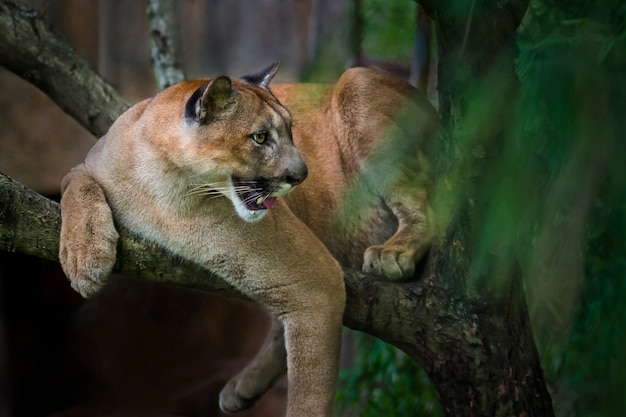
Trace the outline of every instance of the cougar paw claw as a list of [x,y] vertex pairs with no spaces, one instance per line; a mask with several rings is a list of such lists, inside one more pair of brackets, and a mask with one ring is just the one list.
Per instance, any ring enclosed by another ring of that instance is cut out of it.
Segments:
[[383,277],[391,281],[395,281],[411,277],[415,270],[415,252],[404,247],[395,245],[375,245],[368,248],[364,254],[363,272],[369,273]]
[[235,413],[249,408],[255,403],[259,396],[257,395],[246,396],[239,392],[240,388],[237,379],[231,379],[225,386],[220,393],[219,404],[222,411],[229,413]]
[[105,284],[100,283],[87,279],[71,279],[70,282],[72,288],[77,292],[84,298],[88,298],[94,295],[100,291]]

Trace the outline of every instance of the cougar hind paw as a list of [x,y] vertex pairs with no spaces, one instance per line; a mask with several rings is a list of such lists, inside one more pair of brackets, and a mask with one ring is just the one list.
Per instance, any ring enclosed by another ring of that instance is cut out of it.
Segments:
[[415,251],[399,245],[375,245],[366,249],[364,256],[364,260],[362,270],[366,273],[370,273],[384,278],[390,281],[396,281],[409,278],[413,276],[415,269]]

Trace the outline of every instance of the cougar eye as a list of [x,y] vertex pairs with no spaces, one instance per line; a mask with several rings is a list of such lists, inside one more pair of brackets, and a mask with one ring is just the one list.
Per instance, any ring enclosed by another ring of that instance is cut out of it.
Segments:
[[254,133],[250,136],[252,140],[258,144],[262,144],[266,141],[267,137],[267,132],[265,131],[259,131]]

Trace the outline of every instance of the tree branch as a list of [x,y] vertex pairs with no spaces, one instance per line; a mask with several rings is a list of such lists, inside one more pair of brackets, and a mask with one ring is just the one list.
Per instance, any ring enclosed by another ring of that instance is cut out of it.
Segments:
[[[345,324],[354,329],[370,333],[402,348],[412,344],[414,333],[425,334],[425,325],[433,321],[428,309],[417,308],[425,294],[422,283],[418,282],[402,285],[376,281],[373,277],[355,271],[344,269],[345,279],[348,295],[347,307],[344,317]],[[0,251],[18,252],[57,262],[61,221],[59,204],[40,195],[0,173]],[[118,258],[113,272],[154,282],[188,287],[227,294],[236,297],[246,299],[244,295],[218,276],[199,266],[176,257],[154,244],[137,238],[124,230],[120,230],[120,241],[118,245]],[[411,299],[407,299],[406,291],[412,292]],[[389,324],[401,322],[401,326]],[[392,317],[401,315],[401,320]]]
[[[59,204],[40,195],[0,173],[0,250],[11,252],[18,252],[58,262],[59,239],[61,222]],[[122,230],[118,249],[119,253],[114,272],[161,283],[179,285],[213,291],[229,293],[241,298],[246,298],[222,280],[197,266],[178,259],[157,246],[143,241]]]
[[91,69],[87,63],[59,36],[50,30],[37,12],[16,1],[0,0],[0,64],[27,81],[37,86],[62,108],[66,112],[97,137],[102,136],[113,122],[129,105],[119,94]]

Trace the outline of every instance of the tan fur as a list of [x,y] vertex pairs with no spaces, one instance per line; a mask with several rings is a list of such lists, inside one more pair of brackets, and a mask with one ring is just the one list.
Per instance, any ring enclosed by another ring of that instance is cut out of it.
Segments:
[[[408,85],[367,69],[349,69],[335,85],[280,84],[267,87],[277,69],[276,65],[243,80],[218,79],[183,82],[139,103],[122,115],[92,149],[84,162],[63,177],[62,222],[60,260],[74,288],[85,296],[95,293],[105,283],[114,263],[117,235],[112,218],[143,238],[159,243],[172,252],[207,267],[268,308],[277,320],[256,359],[222,389],[220,404],[228,412],[247,408],[288,369],[288,417],[331,416],[336,382],[345,291],[339,263],[395,280],[412,276],[415,264],[428,248],[430,237],[426,199],[427,170],[421,150],[436,128],[435,111]],[[254,210],[242,203],[234,188],[263,177],[263,194],[248,193],[253,203],[269,209]],[[262,145],[252,140],[267,137]],[[267,132],[266,136],[250,136],[257,132]]]

